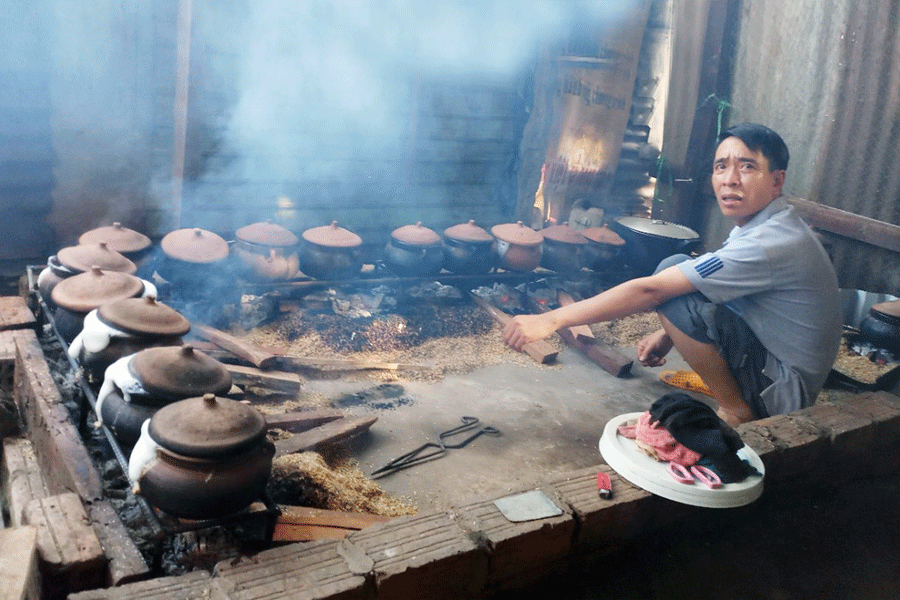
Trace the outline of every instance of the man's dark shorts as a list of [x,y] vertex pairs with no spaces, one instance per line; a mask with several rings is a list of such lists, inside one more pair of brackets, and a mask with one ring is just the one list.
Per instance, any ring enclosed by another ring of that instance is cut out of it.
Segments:
[[[746,402],[757,419],[770,416],[759,394],[773,382],[763,372],[767,360],[768,352],[742,319],[724,304],[714,304],[698,291],[674,298],[658,306],[657,311],[661,313],[676,327],[691,338],[704,343],[716,345],[729,366],[731,372],[743,393]],[[657,268],[657,272],[691,258],[687,255],[679,254],[664,259]]]

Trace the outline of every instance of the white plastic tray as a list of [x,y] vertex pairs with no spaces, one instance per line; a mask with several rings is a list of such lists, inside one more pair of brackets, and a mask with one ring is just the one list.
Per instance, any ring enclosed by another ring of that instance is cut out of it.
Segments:
[[619,434],[618,427],[629,421],[637,419],[642,413],[636,412],[616,416],[608,422],[599,441],[599,450],[607,464],[629,482],[647,491],[677,502],[697,506],[715,508],[728,508],[746,505],[758,499],[763,492],[764,466],[758,455],[746,445],[737,452],[739,457],[746,460],[760,472],[763,476],[750,476],[741,482],[724,484],[719,488],[711,489],[702,483],[682,484],[675,480],[668,471],[669,463],[658,461],[643,453],[632,440]]

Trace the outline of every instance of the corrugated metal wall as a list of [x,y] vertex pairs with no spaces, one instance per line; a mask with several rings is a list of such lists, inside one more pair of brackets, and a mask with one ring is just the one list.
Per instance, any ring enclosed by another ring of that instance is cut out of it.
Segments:
[[[756,121],[768,124],[782,134],[792,153],[786,188],[789,193],[818,203],[893,224],[900,224],[900,171],[897,158],[900,127],[900,3],[896,0],[743,0],[741,7],[740,31],[735,53],[730,122]],[[842,286],[900,294],[900,255],[832,234],[826,234]],[[706,232],[707,238],[723,237],[728,224],[721,224],[719,230]]]

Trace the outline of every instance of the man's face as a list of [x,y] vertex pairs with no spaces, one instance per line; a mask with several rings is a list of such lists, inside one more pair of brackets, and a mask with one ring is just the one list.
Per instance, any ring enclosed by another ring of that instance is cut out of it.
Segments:
[[785,178],[785,170],[770,170],[769,160],[759,151],[751,151],[738,137],[728,137],[720,143],[716,151],[711,181],[720,209],[724,216],[731,218],[737,226],[743,226],[780,194]]

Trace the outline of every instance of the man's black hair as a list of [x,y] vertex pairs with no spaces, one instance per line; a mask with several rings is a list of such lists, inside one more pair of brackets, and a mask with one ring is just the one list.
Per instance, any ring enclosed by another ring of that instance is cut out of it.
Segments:
[[773,130],[763,125],[754,123],[744,123],[729,127],[723,131],[719,137],[719,143],[729,137],[738,137],[751,151],[759,151],[767,158],[771,170],[786,170],[789,162],[789,151],[781,136]]

